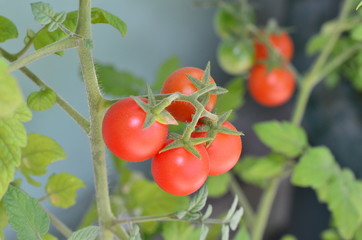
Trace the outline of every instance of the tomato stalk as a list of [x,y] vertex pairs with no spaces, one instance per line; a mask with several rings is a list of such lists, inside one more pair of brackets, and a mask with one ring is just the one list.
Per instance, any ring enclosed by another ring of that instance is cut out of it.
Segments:
[[[80,60],[82,72],[86,88],[90,117],[90,128],[89,137],[91,148],[95,182],[97,208],[99,219],[99,224],[101,228],[100,235],[100,239],[105,240],[109,240],[113,239],[113,234],[110,230],[111,223],[115,220],[111,210],[108,185],[107,173],[104,144],[102,138],[102,133],[101,128],[103,116],[102,106],[103,100],[99,88],[93,60],[92,52],[88,45],[83,40],[78,48],[78,53]],[[91,26],[91,0],[80,0],[79,5],[79,13],[76,33],[86,39],[92,39]],[[118,233],[120,239],[128,239],[127,234],[121,226],[119,226]]]

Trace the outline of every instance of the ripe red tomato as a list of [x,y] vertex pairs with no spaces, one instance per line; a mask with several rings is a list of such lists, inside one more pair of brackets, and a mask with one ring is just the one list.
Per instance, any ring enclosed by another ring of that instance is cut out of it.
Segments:
[[[102,129],[103,138],[106,145],[110,151],[120,158],[127,161],[136,162],[147,160],[157,154],[163,146],[168,134],[168,126],[155,121],[151,126],[145,129],[142,128],[145,120],[146,114],[132,98],[125,98],[112,105],[106,113],[103,120]],[[141,98],[143,101],[147,102],[147,99]]]
[[[240,135],[233,135],[221,133],[217,133],[216,137],[210,145],[206,149],[209,155],[210,161],[210,167],[209,176],[214,176],[219,175],[225,173],[234,167],[240,157],[242,150],[242,141]],[[191,136],[195,138],[204,137],[208,136],[206,132],[194,132]],[[221,125],[233,130],[237,130],[231,123],[226,121]]]
[[[191,153],[187,151],[184,147],[174,148],[158,154],[153,158],[151,170],[154,179],[161,189],[171,194],[181,196],[190,194],[198,190],[203,185],[207,178],[209,171],[209,156],[203,144],[196,145],[196,148],[202,157],[198,158]],[[170,144],[170,140],[165,143]]]
[[[167,78],[163,84],[161,91],[162,94],[167,94],[172,93],[179,92],[183,94],[190,95],[198,90],[197,89],[188,78],[186,74],[188,74],[200,80],[201,81],[204,71],[201,69],[193,67],[185,67],[179,69],[174,72]],[[195,112],[195,108],[190,103],[182,101],[175,101],[165,109],[170,112],[176,120],[183,122],[191,122],[192,116]],[[207,103],[205,107],[206,110],[211,111],[215,105],[217,97],[217,95],[211,94]],[[210,82],[215,83],[214,79],[210,76]]]
[[[277,33],[273,33],[269,35],[269,40],[271,44],[279,53],[285,60],[290,61],[292,58],[294,51],[294,47],[293,42],[289,35],[285,32],[282,32],[278,34]],[[264,60],[268,57],[268,53],[267,48],[264,44],[258,41],[254,42],[255,56],[256,61]]]
[[295,89],[295,82],[293,74],[289,70],[281,68],[275,68],[268,72],[266,66],[261,64],[258,64],[252,68],[249,77],[248,85],[249,91],[251,95],[256,101],[262,105],[271,107],[278,106],[283,104],[289,100],[293,94]]

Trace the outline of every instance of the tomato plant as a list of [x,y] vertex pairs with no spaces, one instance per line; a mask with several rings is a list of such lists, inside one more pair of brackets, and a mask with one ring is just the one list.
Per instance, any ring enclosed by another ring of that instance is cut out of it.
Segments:
[[[214,176],[226,173],[233,168],[238,161],[240,157],[242,150],[242,143],[241,139],[239,135],[234,135],[218,132],[214,139],[211,143],[206,149],[208,153],[210,160],[210,170],[208,174],[210,176]],[[191,137],[207,137],[207,132],[194,132]],[[221,126],[234,130],[237,130],[231,123],[226,121]]]
[[209,163],[209,155],[203,145],[197,145],[196,148],[200,155],[200,159],[182,147],[169,150],[160,153],[155,156],[152,161],[152,175],[156,183],[165,191],[172,194],[182,196],[191,194],[200,188],[206,180],[210,170]]
[[[177,92],[188,95],[192,94],[198,90],[196,86],[191,82],[188,76],[189,75],[201,81],[204,71],[198,68],[192,67],[187,67],[176,70],[172,73],[164,82],[162,86],[161,93],[168,94]],[[195,109],[193,105],[187,102],[183,101],[176,101],[166,108],[171,113],[176,120],[184,122],[190,122],[194,113],[195,113]],[[215,105],[217,99],[217,95],[211,94],[207,97],[209,98],[205,106],[205,110],[211,111]],[[211,76],[209,82],[215,83],[214,79]]]
[[[125,98],[118,101],[109,108],[104,117],[102,127],[103,138],[110,151],[123,160],[135,162],[147,160],[157,154],[163,146],[168,133],[168,126],[157,121],[147,128],[143,128],[146,117],[146,113],[141,108],[132,98]],[[146,99],[141,99],[146,102]]]
[[289,70],[281,68],[274,68],[269,71],[265,65],[259,64],[252,68],[249,76],[248,83],[248,88],[252,97],[259,103],[265,106],[272,107],[279,106],[285,103],[290,99],[294,92],[295,88],[295,82],[293,74]]
[[[294,52],[294,45],[288,33],[284,32],[279,32],[281,33],[271,33],[266,36],[267,41],[269,41],[269,42],[273,48],[275,48],[282,58],[288,61],[292,59]],[[256,40],[254,44],[255,54],[256,61],[264,60],[268,58],[270,55],[268,48],[266,45],[266,43],[259,40]],[[263,31],[260,35],[264,35]]]

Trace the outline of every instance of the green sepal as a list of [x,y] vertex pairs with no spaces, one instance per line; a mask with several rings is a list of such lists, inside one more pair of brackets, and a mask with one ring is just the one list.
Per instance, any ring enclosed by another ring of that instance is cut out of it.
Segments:
[[224,94],[228,92],[229,91],[225,88],[217,86],[216,89],[210,91],[209,93],[212,94],[219,95]]
[[201,157],[200,153],[198,151],[194,146],[195,145],[189,144],[185,144],[184,147],[186,150],[195,156],[200,159]]
[[178,124],[177,120],[168,112],[169,111],[163,110],[161,113],[155,116],[155,120],[160,123],[170,125],[178,125]]
[[194,76],[187,74],[186,74],[188,78],[197,89],[200,89],[204,87],[205,85],[204,83],[197,78],[194,77]]
[[156,121],[155,117],[151,114],[147,113],[146,116],[144,123],[142,128],[145,129],[149,127]]
[[201,81],[205,84],[209,83],[210,77],[211,77],[210,72],[210,62],[208,62],[205,68],[204,73],[202,77],[202,80]]
[[149,103],[151,106],[155,106],[156,104],[156,100],[151,88],[149,84],[145,84],[147,85],[147,94]]
[[184,146],[184,142],[183,144],[182,140],[176,140],[172,142],[166,146],[162,149],[161,149],[159,153],[160,153],[176,148],[182,147]]
[[231,135],[243,135],[241,136],[245,135],[243,133],[236,130],[231,129],[223,126],[221,126],[218,128],[218,132],[221,133]]

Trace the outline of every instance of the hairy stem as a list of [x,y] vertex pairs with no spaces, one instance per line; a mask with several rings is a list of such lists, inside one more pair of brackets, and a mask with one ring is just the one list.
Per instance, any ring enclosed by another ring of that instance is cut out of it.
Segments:
[[69,238],[72,234],[73,233],[71,229],[67,226],[60,220],[54,215],[51,212],[47,211],[48,215],[52,225],[61,233],[64,237]]
[[[83,41],[82,41],[78,48],[78,52],[81,64],[81,67],[87,93],[90,116],[90,130],[89,137],[92,155],[94,173],[97,208],[99,219],[99,224],[101,228],[100,239],[105,240],[113,240],[113,233],[109,230],[114,219],[110,204],[105,153],[105,149],[102,137],[101,127],[103,116],[103,100],[100,91],[95,70],[92,52]],[[79,14],[76,33],[86,39],[91,39],[92,35],[91,30],[91,0],[80,0],[79,9]],[[119,228],[120,239],[128,239],[127,233],[121,228]]]
[[63,39],[56,42],[52,44],[46,46],[36,51],[13,62],[9,67],[9,71],[12,72],[25,66],[31,63],[51,54],[71,48],[76,48],[79,44],[79,39],[69,38],[70,37]]

